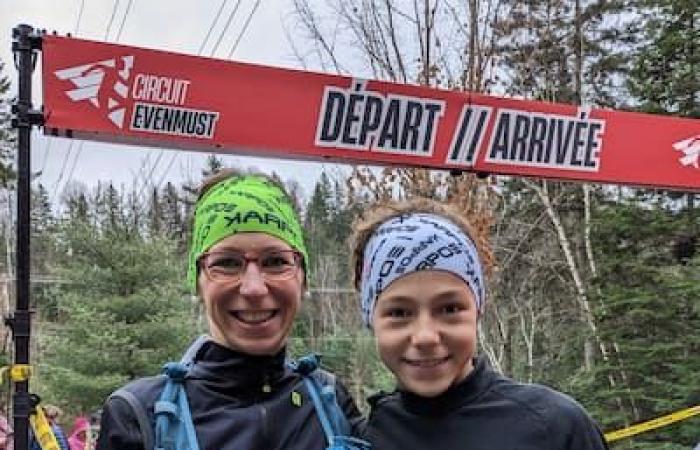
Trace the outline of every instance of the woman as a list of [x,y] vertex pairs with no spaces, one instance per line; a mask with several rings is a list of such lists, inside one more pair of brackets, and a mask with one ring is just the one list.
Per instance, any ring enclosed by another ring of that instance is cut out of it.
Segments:
[[[325,438],[302,378],[285,364],[285,346],[304,294],[308,259],[300,224],[289,197],[281,186],[262,175],[242,175],[225,170],[203,184],[195,207],[194,228],[189,260],[188,281],[203,303],[209,327],[209,339],[194,353],[194,363],[184,382],[199,448],[223,450],[244,449],[297,449],[310,450],[326,448]],[[143,438],[132,409],[124,402],[112,399],[105,403],[97,449],[144,449]],[[152,424],[154,404],[163,389],[163,376],[136,380],[125,387],[144,405]],[[345,415],[354,423],[359,420],[359,412],[344,387],[338,384],[335,391]]]
[[381,359],[396,378],[398,386],[394,393],[377,395],[370,399],[371,410],[364,437],[377,449],[504,450],[590,450],[607,448],[600,430],[579,404],[568,397],[544,386],[519,384],[493,371],[483,356],[477,355],[477,328],[486,301],[484,272],[493,262],[487,241],[455,212],[433,201],[418,199],[407,203],[376,207],[357,225],[353,249],[356,287],[360,290],[363,318],[375,335]]

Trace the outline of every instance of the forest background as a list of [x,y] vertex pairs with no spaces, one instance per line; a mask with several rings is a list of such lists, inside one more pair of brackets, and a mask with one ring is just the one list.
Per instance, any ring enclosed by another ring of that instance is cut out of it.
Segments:
[[[293,355],[315,350],[324,354],[324,364],[341,376],[359,401],[379,389],[392,389],[392,380],[376,356],[372,337],[360,324],[356,295],[349,277],[347,240],[353,220],[372,202],[425,194],[457,205],[490,236],[499,265],[490,282],[486,312],[479,331],[481,351],[496,369],[518,380],[548,384],[577,398],[608,431],[700,403],[700,218],[698,194],[502,177],[482,177],[397,168],[381,170],[358,166],[350,172],[323,172],[309,199],[296,194],[312,254],[310,291],[289,346]],[[296,26],[290,35],[301,66],[354,76],[532,99],[700,118],[700,9],[696,0],[361,0],[294,0]],[[71,415],[97,410],[110,391],[134,378],[157,373],[162,362],[177,358],[192,338],[206,329],[200,305],[188,292],[184,280],[194,189],[201,178],[221,168],[221,161],[211,155],[207,169],[183,184],[166,183],[158,188],[151,181],[127,191],[106,181],[92,189],[73,183],[53,204],[44,185],[34,181],[32,200],[32,306],[34,310],[32,360],[39,370],[31,386],[45,401],[60,405]],[[0,67],[0,203],[2,312],[11,310],[14,261],[15,135],[9,124],[7,67]],[[695,418],[615,443],[614,449],[687,449],[700,440],[700,418]],[[1,328],[3,365],[12,360],[8,329]],[[294,194],[300,191],[296,180],[283,180]]]

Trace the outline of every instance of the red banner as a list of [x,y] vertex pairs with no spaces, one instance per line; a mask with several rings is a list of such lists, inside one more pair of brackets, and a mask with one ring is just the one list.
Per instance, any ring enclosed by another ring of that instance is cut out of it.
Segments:
[[700,120],[582,108],[567,105],[502,98],[232,62],[48,35],[43,41],[43,79],[45,132],[94,140],[286,158],[414,166],[585,181],[700,191]]

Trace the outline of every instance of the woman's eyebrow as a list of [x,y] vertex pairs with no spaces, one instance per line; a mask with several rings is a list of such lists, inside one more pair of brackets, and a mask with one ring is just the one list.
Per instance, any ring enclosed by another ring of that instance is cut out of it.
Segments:
[[239,247],[233,246],[225,246],[211,251],[214,252],[232,252],[241,253],[256,252],[260,253],[268,251],[294,251],[294,249],[288,248],[281,245],[273,244],[263,247],[259,248],[243,249]]

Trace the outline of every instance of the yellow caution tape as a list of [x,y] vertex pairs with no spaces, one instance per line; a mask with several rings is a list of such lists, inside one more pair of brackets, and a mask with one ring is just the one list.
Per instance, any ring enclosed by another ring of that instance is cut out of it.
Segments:
[[41,407],[37,406],[34,414],[30,415],[29,419],[34,433],[34,435],[40,445],[42,450],[61,450],[53,431]]
[[698,405],[693,407],[682,410],[644,422],[625,428],[611,432],[605,434],[605,439],[609,442],[611,442],[625,438],[651,430],[663,427],[668,425],[700,414],[700,405]]
[[14,382],[19,382],[28,380],[32,374],[32,367],[27,364],[17,364],[10,366],[5,366],[0,369],[0,382],[4,382],[9,373],[9,379]]

